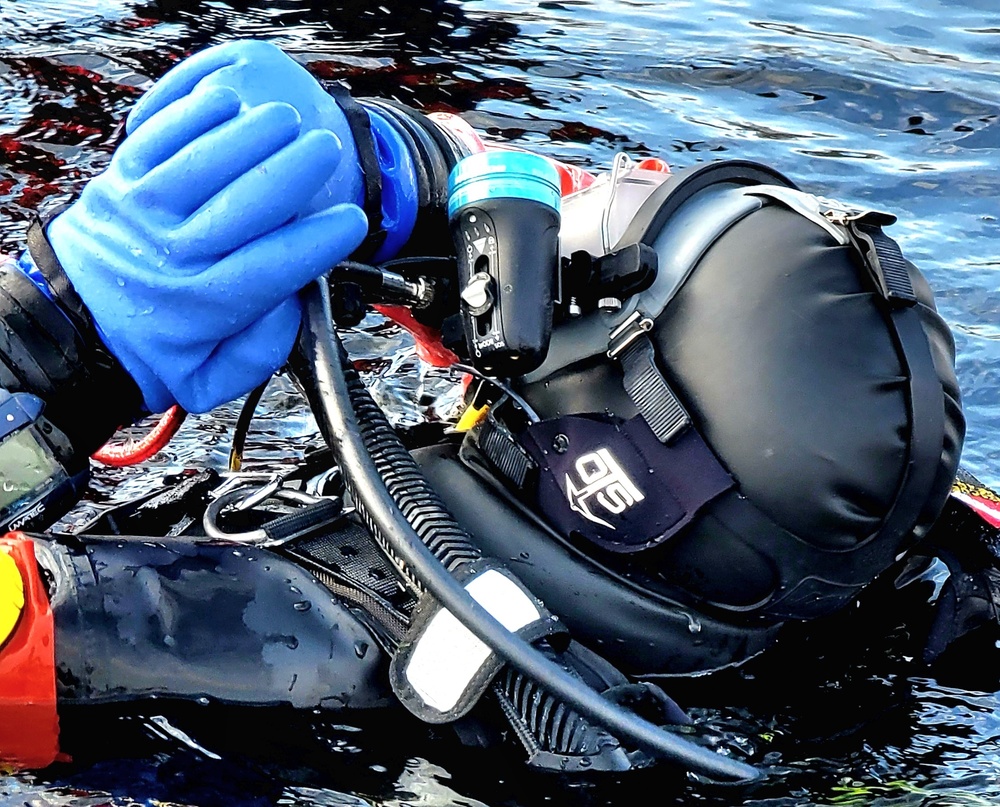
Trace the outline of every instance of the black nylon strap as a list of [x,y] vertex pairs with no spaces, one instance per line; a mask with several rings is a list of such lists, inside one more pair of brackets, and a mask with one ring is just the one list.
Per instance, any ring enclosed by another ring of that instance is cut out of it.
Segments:
[[350,94],[346,87],[337,82],[322,82],[323,89],[334,98],[344,114],[354,140],[365,183],[365,198],[363,209],[368,220],[369,229],[366,238],[352,256],[356,261],[369,262],[384,242],[386,233],[382,225],[382,177],[375,143],[368,114]]
[[2,267],[0,271],[0,318],[4,326],[0,331],[0,353],[18,380],[16,388],[4,387],[10,391],[29,391],[44,399],[53,394],[60,386],[71,382],[80,362],[80,338],[59,311],[27,277],[16,268]]
[[33,261],[51,289],[59,307],[83,339],[87,350],[86,363],[95,369],[108,373],[115,384],[122,383],[121,389],[134,389],[139,402],[138,390],[131,378],[114,356],[106,350],[88,310],[66,274],[48,239],[45,228],[49,222],[66,207],[61,207],[41,217],[36,217],[29,227],[26,243]]
[[880,226],[867,224],[861,221],[849,223],[848,229],[855,246],[863,255],[881,293],[890,304],[904,306],[913,306],[917,301],[905,260],[897,243],[883,232]]
[[403,582],[401,573],[389,560],[387,555],[381,551],[366,530],[354,520],[347,518],[337,522],[335,529],[286,544],[279,549],[300,562],[305,562],[312,568],[320,568],[335,575],[344,582],[349,582],[364,590],[372,592],[392,607],[397,614],[409,614],[416,603],[416,598]]
[[48,284],[67,317],[83,338],[92,338],[96,334],[91,316],[66,275],[46,235],[45,228],[52,219],[64,210],[66,206],[62,206],[42,217],[35,216],[27,232],[26,245],[34,263]]
[[270,540],[277,542],[284,542],[307,535],[331,524],[341,518],[343,508],[341,502],[327,499],[323,499],[318,502],[285,514],[265,523],[262,528]]
[[13,270],[5,285],[6,294],[16,298],[18,308],[3,312],[8,332],[18,328],[17,337],[46,374],[47,384],[26,388],[45,399],[47,416],[68,435],[77,450],[88,455],[110,437],[117,428],[133,421],[143,410],[142,395],[137,385],[121,364],[105,347],[89,312],[64,271],[48,239],[45,229],[48,221],[64,209],[60,208],[44,217],[36,217],[28,229],[27,244],[32,259],[55,297],[55,303],[18,270]]
[[622,366],[624,388],[636,407],[660,442],[668,444],[691,424],[691,419],[681,403],[657,367],[655,361],[655,349],[648,336],[642,335],[633,339],[617,356]]
[[487,417],[475,434],[478,447],[483,454],[492,464],[497,472],[520,492],[537,484],[538,466],[508,431],[491,417]]
[[935,368],[927,337],[920,322],[919,306],[893,307],[888,317],[899,352],[904,373],[908,374],[908,403],[911,421],[908,450],[908,459],[897,497],[883,525],[882,534],[895,536],[900,543],[912,529],[915,515],[922,512],[934,482],[941,459],[945,425],[945,410],[944,393]]
[[933,361],[929,341],[920,320],[920,311],[905,260],[897,243],[876,224],[867,224],[862,220],[850,224],[847,228],[857,249],[862,253],[876,286],[886,303],[883,313],[890,328],[903,373],[908,377],[907,400],[911,423],[907,462],[897,497],[883,525],[883,533],[895,535],[901,541],[912,528],[912,514],[920,513],[935,480],[944,440],[945,414],[944,392]]

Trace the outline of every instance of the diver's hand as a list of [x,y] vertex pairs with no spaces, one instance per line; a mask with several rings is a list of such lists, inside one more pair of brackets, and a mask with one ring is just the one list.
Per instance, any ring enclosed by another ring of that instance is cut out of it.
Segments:
[[[418,172],[406,141],[391,123],[376,109],[366,106],[352,128],[338,100],[331,96],[306,69],[273,44],[255,40],[237,40],[206,49],[183,61],[164,76],[139,102],[127,118],[127,129],[130,134],[141,129],[153,115],[197,89],[226,86],[236,92],[242,104],[251,107],[277,101],[294,107],[301,119],[302,133],[316,128],[332,132],[341,143],[342,157],[336,168],[311,199],[308,210],[314,212],[342,202],[364,205],[366,201],[365,178],[358,149],[375,151],[364,156],[378,162],[381,178],[381,220],[370,222],[372,230],[382,231],[383,240],[374,255],[375,262],[392,258],[407,242],[413,230],[419,207]],[[353,131],[364,128],[364,114],[373,136],[356,143]]]
[[342,202],[362,203],[364,193],[363,176],[355,144],[344,112],[309,72],[275,45],[260,40],[237,40],[203,50],[181,62],[160,79],[139,101],[127,117],[126,130],[131,136],[151,118],[170,105],[188,96],[194,91],[222,87],[234,91],[244,107],[254,107],[277,101],[293,107],[301,118],[301,133],[319,129],[329,131],[340,141],[341,159],[310,201],[307,212],[315,212]]
[[297,333],[302,312],[295,292],[348,256],[360,244],[368,228],[363,212],[354,204],[327,205],[317,212],[314,201],[345,159],[343,142],[329,130],[303,127],[299,113],[290,104],[271,102],[246,107],[235,89],[218,84],[178,94],[152,111],[150,105],[114,156],[107,171],[90,182],[79,199],[49,225],[47,234],[63,268],[92,315],[109,348],[139,384],[149,411],[163,411],[175,402],[192,412],[204,411],[247,392],[285,363]]

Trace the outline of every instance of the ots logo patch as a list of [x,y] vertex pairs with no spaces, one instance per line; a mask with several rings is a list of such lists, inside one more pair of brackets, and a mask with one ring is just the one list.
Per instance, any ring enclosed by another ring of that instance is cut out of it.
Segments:
[[578,485],[569,473],[566,474],[566,495],[571,508],[592,522],[613,530],[614,526],[594,511],[596,507],[611,515],[620,514],[635,504],[644,500],[645,496],[629,478],[607,448],[600,449],[580,456],[575,463],[575,469],[579,479]]

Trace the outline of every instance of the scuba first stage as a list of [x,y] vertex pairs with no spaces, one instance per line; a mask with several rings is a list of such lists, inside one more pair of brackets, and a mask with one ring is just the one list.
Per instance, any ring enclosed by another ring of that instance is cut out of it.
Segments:
[[[425,722],[465,725],[488,714],[511,730],[535,765],[561,770],[623,770],[663,759],[712,779],[742,782],[760,773],[674,729],[688,718],[652,679],[705,672],[740,663],[770,646],[786,623],[824,616],[841,608],[927,534],[949,499],[963,434],[951,339],[922,277],[882,230],[893,218],[811,197],[768,167],[742,161],[714,163],[671,175],[658,160],[637,164],[622,154],[598,177],[516,150],[488,151],[462,120],[375,100],[361,102],[393,127],[412,159],[420,202],[413,236],[395,259],[370,264],[380,237],[305,293],[306,320],[289,367],[329,445],[283,479],[205,471],[181,475],[161,490],[106,513],[77,535],[17,537],[20,578],[47,591],[53,620],[35,646],[52,648],[58,699],[88,703],[165,696],[340,709],[379,708],[398,700]],[[372,304],[412,329],[423,355],[470,373],[467,407],[455,434],[405,447],[351,366],[334,327],[355,325]],[[365,169],[367,209],[386,209],[375,167]],[[361,157],[376,151],[362,114],[349,116]],[[0,650],[0,676],[28,625],[23,617]],[[249,397],[233,444],[237,465],[258,392]],[[47,754],[44,741],[21,758],[35,765]],[[991,517],[988,496],[969,498]],[[0,693],[0,711],[18,698]]]

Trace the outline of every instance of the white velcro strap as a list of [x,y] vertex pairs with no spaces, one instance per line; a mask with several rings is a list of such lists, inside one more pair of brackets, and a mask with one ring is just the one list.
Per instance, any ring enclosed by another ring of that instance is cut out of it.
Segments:
[[[491,655],[491,650],[448,611],[440,608],[430,620],[414,646],[405,671],[406,680],[427,705],[443,713],[452,711],[475,680]],[[513,581],[495,569],[488,569],[465,585],[469,594],[508,630],[514,633],[543,617],[534,601]]]

